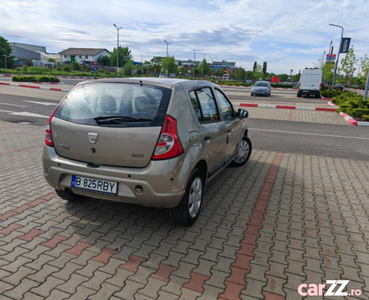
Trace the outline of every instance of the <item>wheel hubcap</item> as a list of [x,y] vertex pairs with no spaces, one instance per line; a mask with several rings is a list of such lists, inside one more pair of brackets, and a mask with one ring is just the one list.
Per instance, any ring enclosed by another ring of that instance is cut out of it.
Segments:
[[237,163],[241,163],[247,159],[249,153],[250,147],[249,149],[249,145],[246,140],[242,140],[241,142],[237,156],[235,159],[235,160]]
[[201,179],[197,176],[192,183],[189,194],[189,198],[188,207],[189,213],[192,218],[196,217],[199,212],[201,206],[202,198],[202,183]]

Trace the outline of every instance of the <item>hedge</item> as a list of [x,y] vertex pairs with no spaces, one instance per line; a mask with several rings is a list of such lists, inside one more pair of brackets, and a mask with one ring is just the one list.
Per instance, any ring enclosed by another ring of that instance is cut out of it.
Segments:
[[12,76],[12,81],[19,82],[60,82],[59,78],[50,76],[14,76],[13,78]]
[[351,91],[349,92],[344,92],[339,95],[332,98],[332,102],[341,107],[337,110],[348,114],[357,120],[362,121],[369,121],[369,100],[364,101],[363,96]]

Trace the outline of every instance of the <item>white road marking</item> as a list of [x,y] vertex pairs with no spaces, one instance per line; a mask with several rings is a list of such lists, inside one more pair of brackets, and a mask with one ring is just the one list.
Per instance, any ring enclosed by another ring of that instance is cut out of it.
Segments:
[[313,136],[330,137],[343,139],[342,138],[352,139],[365,140],[369,140],[369,138],[360,137],[348,136],[338,135],[320,134],[314,133],[296,132],[290,131],[274,130],[264,129],[252,128],[248,128],[249,130],[256,131],[261,131],[279,133],[285,133],[290,134],[307,135]]
[[5,105],[17,107],[21,107],[23,108],[26,106],[21,105],[6,103],[1,103],[0,101],[0,105]]
[[55,101],[54,103],[44,102],[33,101],[27,100],[23,100],[24,102],[28,102],[30,103],[43,105],[52,106],[56,106],[57,104]]
[[40,118],[44,118],[48,119],[50,117],[48,116],[43,115],[27,112],[17,112],[2,110],[0,110],[0,112],[5,112],[11,115],[25,116],[32,117]]

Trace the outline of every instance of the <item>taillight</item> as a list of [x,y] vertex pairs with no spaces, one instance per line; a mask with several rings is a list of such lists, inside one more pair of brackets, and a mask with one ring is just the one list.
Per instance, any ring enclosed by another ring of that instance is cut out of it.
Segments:
[[321,92],[322,87],[322,83],[320,83],[319,91],[320,90]]
[[48,146],[53,147],[54,145],[52,137],[51,122],[52,119],[58,107],[57,106],[49,118],[45,125],[45,144]]
[[162,129],[160,137],[157,143],[156,148],[152,157],[153,160],[170,159],[178,156],[183,153],[183,149],[180,141],[178,136],[177,123],[175,119],[168,115],[166,115]]

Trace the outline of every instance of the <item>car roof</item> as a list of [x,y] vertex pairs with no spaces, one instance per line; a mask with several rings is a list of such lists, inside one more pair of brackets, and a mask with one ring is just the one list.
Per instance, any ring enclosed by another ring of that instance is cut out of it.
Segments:
[[131,83],[142,84],[162,86],[162,87],[171,88],[177,85],[181,85],[188,89],[192,89],[197,87],[208,86],[216,86],[214,83],[206,81],[198,80],[176,79],[169,78],[147,77],[131,77],[127,78],[112,78],[95,80],[91,81],[92,80],[81,82],[80,84],[108,83]]

